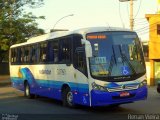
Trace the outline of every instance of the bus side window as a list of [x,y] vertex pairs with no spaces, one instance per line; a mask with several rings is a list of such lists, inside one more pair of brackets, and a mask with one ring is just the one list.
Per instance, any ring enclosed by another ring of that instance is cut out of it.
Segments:
[[59,62],[62,63],[71,63],[71,56],[72,44],[71,40],[72,42],[72,37],[64,37],[66,38],[61,38],[59,44],[59,51],[60,49],[59,54]]
[[74,35],[73,38],[73,51],[75,51],[77,47],[82,47],[81,41],[82,37],[81,35]]
[[20,50],[21,51],[20,58],[21,63],[25,62],[24,61],[24,47],[21,47]]
[[54,63],[57,63],[59,61],[58,56],[59,50],[58,52],[59,47],[58,49],[59,45],[58,42],[59,44],[58,40],[54,40],[52,43],[52,54],[53,54],[52,58]]
[[52,42],[54,41],[49,41],[47,45],[47,51],[48,49],[47,56],[47,62],[52,63],[53,63],[54,54],[53,53],[53,47]]
[[11,50],[11,62],[14,63],[16,62],[16,49],[14,48],[12,49]]
[[18,64],[21,64],[21,48],[17,48],[18,50],[18,57],[17,58]]
[[36,47],[37,46],[33,45],[31,47],[30,60],[31,63],[35,63],[36,61]]
[[66,63],[71,63],[72,59],[71,61],[72,58],[71,57],[72,43],[72,38],[71,37],[67,37],[66,40],[65,49],[66,47],[65,55]]
[[15,47],[15,51],[14,55],[15,53],[14,58],[14,63],[17,63],[18,61],[17,57],[18,57],[17,47],[16,49]]
[[84,47],[78,47],[75,52],[75,58],[74,56],[75,64],[74,66],[76,67],[76,68],[87,76],[87,71],[86,60],[85,51]]
[[40,43],[40,62],[46,62],[47,58],[47,43]]
[[29,62],[29,48],[30,50],[29,46],[25,46],[24,53],[24,62],[27,63]]
[[76,49],[76,48],[81,47],[82,47],[81,41],[82,37],[81,35],[73,35],[73,51],[72,49],[73,53],[72,55],[74,67],[76,64],[76,56],[75,58],[76,55],[76,51],[75,53]]

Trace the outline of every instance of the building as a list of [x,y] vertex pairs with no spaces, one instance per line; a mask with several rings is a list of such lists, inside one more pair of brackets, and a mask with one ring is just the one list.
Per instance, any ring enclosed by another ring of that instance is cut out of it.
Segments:
[[155,85],[157,84],[157,80],[160,80],[160,14],[156,13],[158,14],[146,14],[146,16],[145,16],[149,23],[149,53],[150,69],[150,85]]

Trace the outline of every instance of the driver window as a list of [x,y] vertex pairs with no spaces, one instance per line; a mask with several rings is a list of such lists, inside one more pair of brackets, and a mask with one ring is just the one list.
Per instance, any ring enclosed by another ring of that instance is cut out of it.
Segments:
[[76,65],[75,63],[76,68],[87,76],[87,70],[86,61],[85,52],[83,51],[76,51],[75,57],[76,59],[75,58],[76,61]]
[[83,52],[78,52],[77,55],[77,68],[84,73],[85,71],[85,65],[84,56]]

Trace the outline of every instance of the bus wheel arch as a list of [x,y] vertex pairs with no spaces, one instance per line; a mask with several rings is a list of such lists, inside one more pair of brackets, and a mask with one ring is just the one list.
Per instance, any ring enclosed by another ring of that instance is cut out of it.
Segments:
[[30,93],[30,86],[27,80],[25,80],[24,83],[24,96],[31,99],[35,97],[35,95]]
[[72,94],[71,89],[68,84],[64,84],[61,89],[62,93],[62,98],[63,106],[72,107],[74,107],[73,98],[73,92]]

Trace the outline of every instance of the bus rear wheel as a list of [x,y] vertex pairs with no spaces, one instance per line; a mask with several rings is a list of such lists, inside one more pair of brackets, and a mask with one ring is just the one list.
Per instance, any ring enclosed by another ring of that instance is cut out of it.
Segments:
[[73,102],[73,94],[68,86],[65,90],[64,88],[62,95],[63,94],[62,96],[63,100],[63,105],[69,107],[74,107],[75,106]]
[[31,99],[35,97],[35,95],[30,93],[30,87],[27,81],[24,86],[24,96]]

